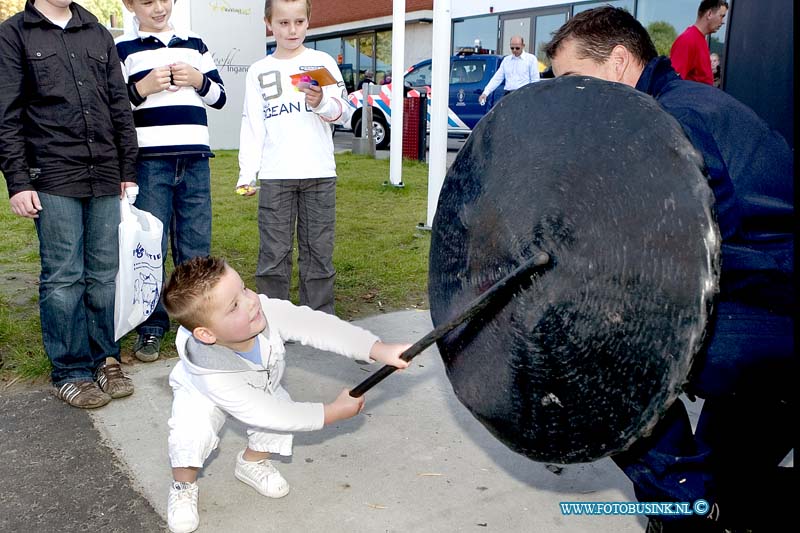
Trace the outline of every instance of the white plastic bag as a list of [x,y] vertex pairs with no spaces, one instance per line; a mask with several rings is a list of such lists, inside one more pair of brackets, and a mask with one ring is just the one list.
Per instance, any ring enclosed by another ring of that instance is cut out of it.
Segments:
[[115,324],[115,341],[119,339],[149,317],[158,303],[163,284],[163,259],[161,251],[163,224],[158,218],[148,212],[137,209],[132,205],[137,189],[128,188],[126,192],[128,197],[120,201],[121,222],[118,228],[119,244],[119,269],[116,277],[115,306],[114,320]]

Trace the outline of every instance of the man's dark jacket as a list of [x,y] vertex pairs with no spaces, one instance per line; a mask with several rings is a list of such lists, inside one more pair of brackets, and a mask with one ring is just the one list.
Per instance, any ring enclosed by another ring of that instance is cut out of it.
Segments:
[[715,212],[722,236],[721,277],[721,299],[763,307],[782,314],[789,314],[794,304],[793,259],[793,154],[785,140],[750,109],[726,93],[709,85],[681,80],[665,56],[649,61],[637,82],[637,89],[653,96],[664,109],[677,119],[689,139],[703,156],[708,172],[708,178],[715,197]]

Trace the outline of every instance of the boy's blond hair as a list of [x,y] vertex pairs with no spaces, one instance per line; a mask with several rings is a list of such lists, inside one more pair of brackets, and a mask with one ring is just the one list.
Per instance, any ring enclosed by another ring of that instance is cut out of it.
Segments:
[[191,331],[200,326],[207,326],[210,309],[210,294],[223,276],[228,266],[225,260],[217,257],[208,256],[193,258],[177,266],[165,286],[162,295],[163,303],[167,313],[181,325]]
[[[302,0],[265,0],[264,15],[266,20],[271,22],[272,18],[272,13],[273,5],[277,2],[287,2],[304,1]],[[306,14],[308,19],[310,19],[311,9],[311,0],[304,0],[306,4]]]

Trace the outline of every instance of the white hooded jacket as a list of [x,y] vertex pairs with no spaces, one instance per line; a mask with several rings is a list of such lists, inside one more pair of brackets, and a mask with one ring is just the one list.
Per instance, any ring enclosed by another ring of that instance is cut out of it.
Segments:
[[255,364],[222,345],[207,345],[197,341],[187,329],[180,327],[176,337],[176,345],[180,360],[170,374],[170,382],[173,387],[185,387],[201,394],[221,409],[250,427],[287,432],[317,430],[325,424],[323,403],[304,403],[291,401],[280,385],[285,366],[285,354],[284,341],[293,340],[315,348],[340,354],[357,360],[370,361],[369,352],[379,338],[370,332],[326,313],[315,311],[306,306],[296,306],[290,302],[259,295],[268,326],[260,334],[261,364]]

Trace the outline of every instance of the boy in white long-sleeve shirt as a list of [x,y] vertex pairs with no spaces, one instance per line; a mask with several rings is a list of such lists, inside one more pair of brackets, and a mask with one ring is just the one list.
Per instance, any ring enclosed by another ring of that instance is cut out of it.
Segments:
[[221,259],[212,257],[196,257],[177,267],[163,290],[164,304],[170,315],[182,325],[175,338],[180,360],[171,373],[169,381],[174,393],[168,445],[173,477],[168,503],[168,525],[174,533],[194,531],[199,526],[197,473],[218,443],[218,434],[228,413],[248,426],[248,446],[238,456],[234,475],[266,497],[279,498],[289,493],[289,485],[269,460],[270,453],[292,455],[292,431],[317,430],[328,424],[354,416],[363,408],[364,398],[351,398],[346,388],[331,404],[294,402],[280,383],[284,368],[284,341],[290,340],[364,361],[374,360],[400,368],[409,366],[399,355],[411,345],[382,343],[374,334],[327,314],[283,300],[267,298],[246,288],[238,274]]
[[[253,64],[247,74],[240,139],[239,160],[240,172],[236,187],[237,193],[246,196],[254,195],[260,184],[258,219],[260,239],[256,278],[257,291],[273,298],[288,299],[292,270],[292,244],[296,225],[299,251],[299,304],[332,314],[334,310],[333,290],[335,273],[333,262],[336,172],[331,124],[344,124],[352,112],[341,73],[334,59],[324,52],[305,48],[303,42],[308,28],[311,6],[310,0],[265,0],[265,22],[276,38],[276,52]],[[326,86],[293,85],[291,76],[314,70],[325,67],[337,82]]]

